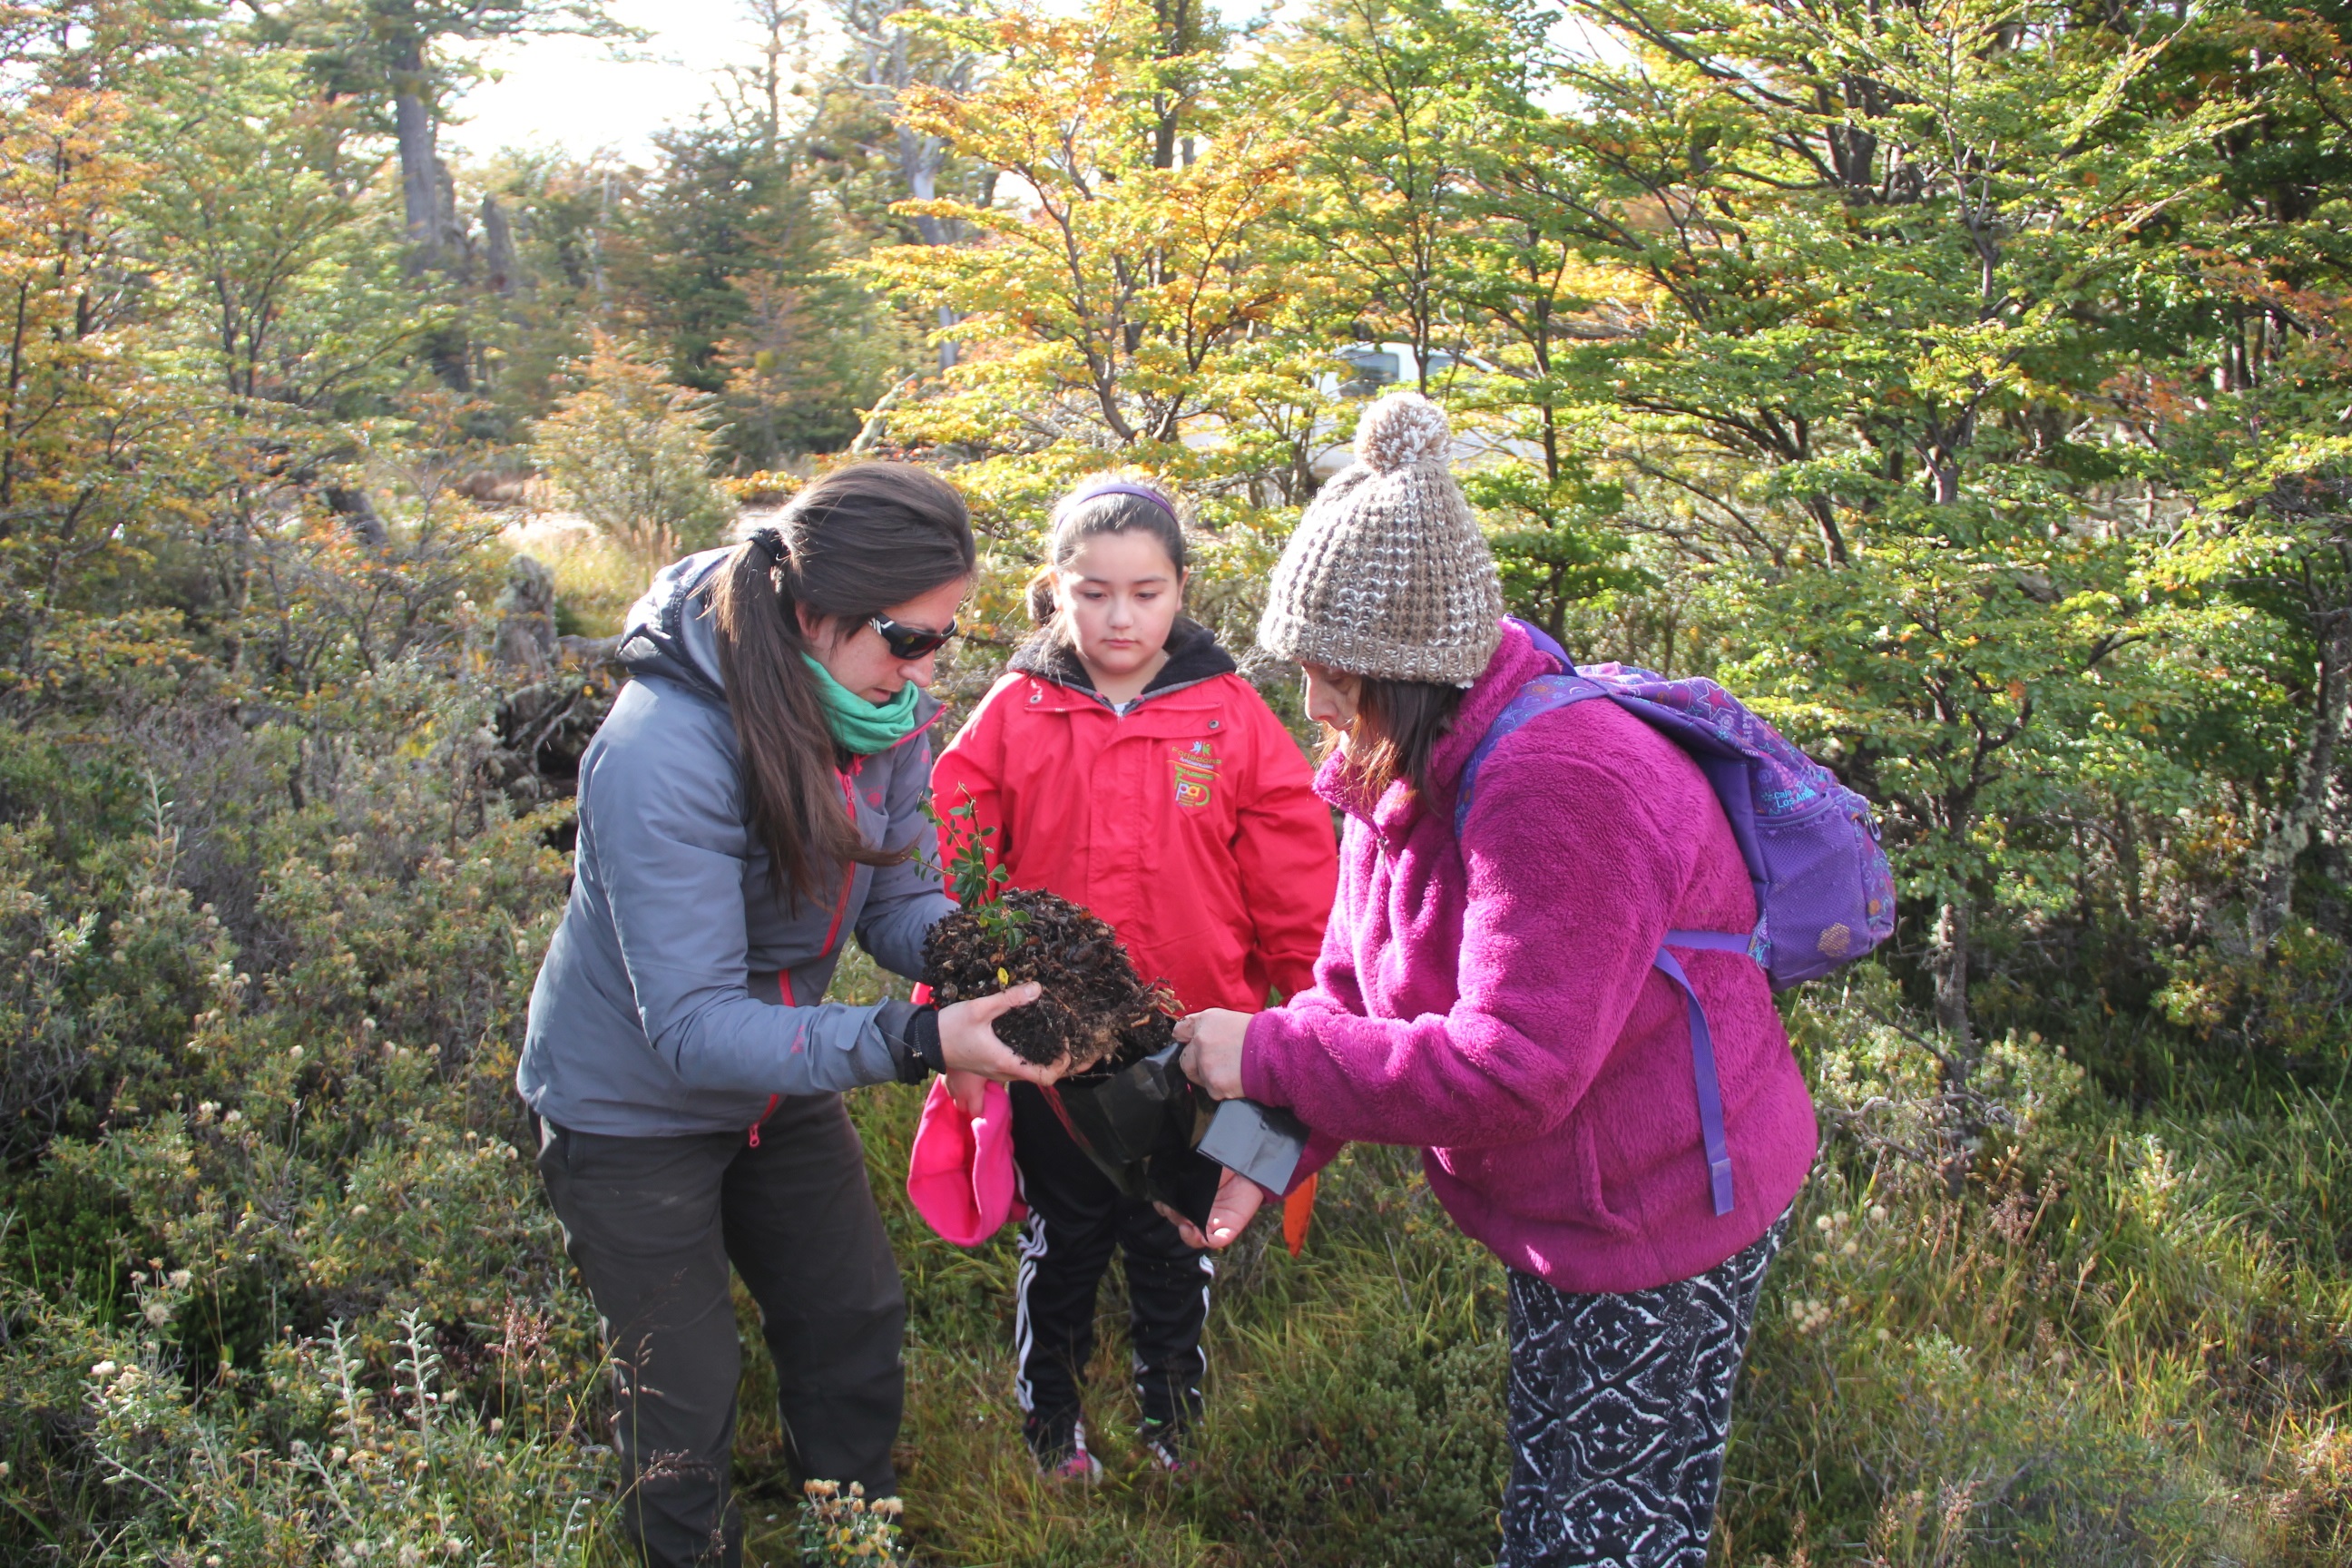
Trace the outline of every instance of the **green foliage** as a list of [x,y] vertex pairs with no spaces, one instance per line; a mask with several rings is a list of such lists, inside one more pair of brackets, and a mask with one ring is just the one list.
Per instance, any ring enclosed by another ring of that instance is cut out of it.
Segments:
[[[971,93],[910,89],[902,107],[908,123],[998,167],[1036,194],[1034,207],[938,197],[902,205],[908,216],[955,221],[989,240],[961,247],[908,244],[877,250],[861,269],[909,302],[950,311],[957,339],[974,345],[938,394],[893,415],[899,439],[961,445],[982,458],[980,485],[1016,492],[1024,501],[1111,454],[1243,501],[1244,478],[1265,468],[1266,403],[1311,423],[1318,403],[1311,354],[1265,354],[1251,345],[1294,315],[1286,283],[1275,268],[1277,219],[1295,195],[1296,142],[1227,100],[1228,78],[1192,52],[1200,38],[1153,40],[1162,17],[1122,0],[1107,0],[1081,16],[1057,19],[1023,9],[992,20],[929,18],[927,28],[963,47],[989,48],[1004,68]],[[1171,136],[1213,138],[1199,161],[1178,161]]]
[[821,219],[813,182],[793,163],[792,150],[763,132],[750,135],[706,125],[664,136],[659,168],[637,195],[630,228],[615,257],[614,279],[636,301],[648,333],[668,346],[670,374],[682,384],[719,395],[724,451],[740,472],[781,468],[792,456],[845,446],[859,428],[858,407],[878,400],[913,344],[882,321],[875,302],[844,276],[838,249],[847,237]]
[[[1882,961],[1789,1003],[1828,1135],[1766,1297],[1726,1480],[1722,1555],[1734,1563],[2340,1563],[2352,1548],[2341,1216],[2352,1177],[2341,1100],[2352,967],[2352,617],[2345,18],[2262,0],[2179,10],[1639,0],[1552,14],[1509,0],[1339,0],[1249,31],[1109,0],[1091,10],[842,7],[853,56],[792,95],[784,16],[719,124],[674,132],[652,170],[518,153],[439,176],[428,132],[467,80],[448,39],[604,22],[588,7],[47,7],[0,31],[0,274],[18,324],[0,355],[0,1556],[78,1563],[591,1563],[616,1551],[595,1329],[538,1189],[509,1078],[526,992],[564,893],[564,809],[516,806],[512,677],[491,668],[498,521],[530,459],[601,531],[555,562],[563,630],[609,635],[656,557],[715,538],[732,510],[711,469],[793,470],[840,446],[940,463],[972,502],[984,568],[944,695],[968,702],[997,677],[1051,500],[1076,477],[1132,462],[1182,489],[1199,520],[1188,607],[1240,652],[1291,521],[1339,460],[1355,410],[1336,350],[1402,342],[1448,412],[1512,602],[1584,656],[1718,675],[1879,803],[1904,884],[1904,926]],[[1133,1442],[1112,1290],[1090,1424],[1111,1476],[1082,1495],[1035,1476],[1010,1404],[1012,1244],[956,1251],[924,1234],[898,1193],[919,1096],[886,1088],[853,1099],[910,1289],[906,1544],[935,1563],[1486,1563],[1504,1470],[1501,1279],[1396,1152],[1349,1151],[1298,1260],[1254,1234],[1220,1267],[1208,1418],[1189,1476],[1171,1483]],[[759,1559],[798,1550],[804,1519],[754,1352],[739,1460]],[[968,902],[1002,879],[975,842],[955,867]]]
[[580,384],[539,424],[534,457],[565,502],[637,560],[650,565],[716,542],[735,508],[710,477],[712,439],[704,423],[714,399],[666,380],[660,368],[629,346],[601,335],[578,373]]
[[[8,830],[19,942],[34,952],[11,1018],[52,1072],[36,1097],[12,1074],[4,1294],[13,1350],[0,1356],[0,1394],[21,1417],[9,1442],[14,1528],[71,1545],[76,1561],[147,1561],[176,1550],[251,1562],[341,1562],[413,1549],[467,1563],[584,1561],[610,1492],[594,1434],[595,1341],[525,1159],[509,1083],[522,1003],[562,888],[562,862],[543,842],[553,817],[514,817],[482,792],[482,695],[447,672],[408,666],[356,680],[325,714],[342,739],[332,756],[298,756],[298,730],[272,725],[249,737],[200,703],[112,742],[66,773],[46,742],[16,742],[10,776],[49,781],[48,815]],[[64,924],[32,919],[42,904],[82,911]],[[299,806],[280,782],[289,769],[308,785]]]
[[992,901],[999,887],[1008,879],[1010,873],[995,862],[991,846],[998,835],[996,826],[977,823],[978,805],[966,792],[965,798],[946,812],[942,826],[957,843],[947,868],[948,889],[958,904],[974,910]]
[[866,1564],[890,1564],[906,1561],[899,1548],[897,1522],[904,1506],[894,1497],[867,1501],[861,1483],[851,1482],[845,1495],[836,1482],[813,1479],[804,1484],[800,1516],[800,1549],[803,1562],[852,1568]]
[[152,172],[133,205],[141,251],[163,268],[158,315],[233,418],[250,419],[273,435],[317,443],[322,417],[364,414],[404,380],[399,360],[433,304],[402,285],[375,186],[382,166],[362,138],[352,105],[320,102],[287,56],[223,47],[204,51],[160,74],[133,135],[139,154]]
[[1548,479],[1542,470],[1524,462],[1506,461],[1475,469],[1461,478],[1465,498],[1490,524],[1488,536],[1508,603],[1559,637],[1565,631],[1569,606],[1580,601],[1641,589],[1652,582],[1649,574],[1625,562],[1631,546],[1613,523],[1623,503],[1622,487],[1580,477]]
[[1478,7],[1368,0],[1325,0],[1304,24],[1278,91],[1301,148],[1303,202],[1294,222],[1331,265],[1333,291],[1381,337],[1398,338],[1412,347],[1419,391],[1433,391],[1432,349],[1443,347],[1456,279],[1470,254],[1457,243],[1471,159],[1487,143],[1480,120],[1504,55]]

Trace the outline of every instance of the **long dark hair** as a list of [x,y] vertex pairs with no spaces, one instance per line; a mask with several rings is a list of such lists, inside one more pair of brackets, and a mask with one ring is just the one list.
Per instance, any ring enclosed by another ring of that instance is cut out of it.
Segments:
[[[1378,800],[1397,779],[1403,779],[1424,803],[1430,798],[1429,770],[1431,756],[1439,740],[1450,730],[1465,690],[1449,684],[1357,677],[1357,719],[1347,745],[1347,773],[1369,800]],[[1339,744],[1336,736],[1325,754]]]
[[1030,579],[1026,599],[1038,642],[1069,642],[1069,632],[1062,624],[1055,591],[1057,573],[1067,564],[1086,540],[1106,533],[1147,532],[1163,546],[1175,570],[1181,593],[1188,564],[1186,539],[1176,503],[1159,487],[1130,472],[1114,470],[1082,482],[1057,503],[1050,519],[1046,561]]
[[974,574],[976,552],[964,503],[956,490],[933,472],[909,465],[866,461],[832,470],[803,489],[771,530],[763,529],[737,548],[709,591],[721,671],[739,745],[752,832],[768,851],[777,890],[791,900],[824,899],[827,873],[845,863],[891,864],[905,858],[912,845],[876,850],[865,845],[841,792],[836,750],[813,677],[802,657],[811,651],[799,622],[799,608],[853,628],[872,616]]

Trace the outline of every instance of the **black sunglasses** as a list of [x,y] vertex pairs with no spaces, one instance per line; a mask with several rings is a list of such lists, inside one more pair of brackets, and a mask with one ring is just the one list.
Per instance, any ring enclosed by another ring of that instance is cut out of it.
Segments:
[[944,630],[908,626],[879,615],[868,618],[867,625],[883,638],[892,656],[899,659],[914,659],[934,653],[958,634],[959,626],[953,622]]

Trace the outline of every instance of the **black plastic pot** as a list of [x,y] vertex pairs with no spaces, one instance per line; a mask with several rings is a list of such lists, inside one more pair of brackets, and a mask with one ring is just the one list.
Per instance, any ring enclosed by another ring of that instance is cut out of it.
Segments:
[[1043,1090],[1080,1147],[1124,1195],[1142,1201],[1164,1203],[1199,1226],[1204,1224],[1213,1202],[1221,1167],[1193,1150],[1211,1107],[1177,1064],[1181,1047],[1172,1045],[1130,1066],[1099,1078],[1088,1077],[1049,1087]]
[[1201,1226],[1206,1224],[1223,1169],[1228,1166],[1277,1192],[1286,1187],[1306,1142],[1307,1129],[1289,1112],[1243,1100],[1214,1102],[1185,1076],[1179,1063],[1183,1047],[1172,1045],[1121,1070],[1060,1083],[1043,1091],[1081,1148],[1122,1194],[1138,1200],[1163,1203]]

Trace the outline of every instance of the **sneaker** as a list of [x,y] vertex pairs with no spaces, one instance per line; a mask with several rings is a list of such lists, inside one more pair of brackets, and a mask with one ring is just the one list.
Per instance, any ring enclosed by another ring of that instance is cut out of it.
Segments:
[[1041,1447],[1033,1442],[1033,1452],[1042,1475],[1051,1479],[1091,1485],[1099,1480],[1104,1472],[1103,1466],[1087,1449],[1083,1424],[1078,1424],[1066,1445]]
[[1102,1464],[1081,1446],[1058,1465],[1044,1472],[1050,1479],[1061,1481],[1073,1481],[1090,1486],[1100,1480],[1104,1471]]
[[1139,1426],[1138,1436],[1139,1444],[1163,1469],[1171,1475],[1181,1476],[1189,1470],[1191,1465],[1182,1453],[1183,1430],[1181,1426],[1168,1421],[1148,1420]]

